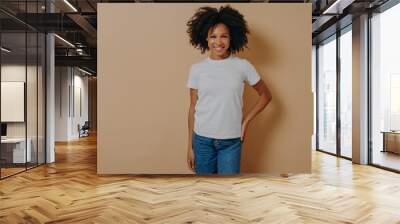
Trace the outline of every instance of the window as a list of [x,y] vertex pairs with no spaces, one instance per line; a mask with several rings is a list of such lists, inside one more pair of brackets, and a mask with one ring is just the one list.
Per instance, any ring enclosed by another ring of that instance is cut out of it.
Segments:
[[374,14],[371,20],[371,97],[370,101],[371,107],[371,131],[370,129],[372,143],[371,156],[370,154],[372,164],[389,168],[391,169],[400,170],[400,133],[396,132],[400,130],[400,65],[399,61],[400,43],[400,32],[398,28],[400,21],[400,5],[397,5],[381,13]]
[[317,126],[317,149],[326,152],[350,159],[352,156],[352,27],[350,24],[335,35],[332,36],[318,45],[317,56],[318,73],[317,74]]
[[340,155],[345,157],[352,158],[352,38],[351,25],[345,29],[340,37],[340,123]]
[[318,131],[317,148],[320,150],[332,153],[336,153],[336,36],[333,36],[323,43],[319,45],[318,50],[318,95]]

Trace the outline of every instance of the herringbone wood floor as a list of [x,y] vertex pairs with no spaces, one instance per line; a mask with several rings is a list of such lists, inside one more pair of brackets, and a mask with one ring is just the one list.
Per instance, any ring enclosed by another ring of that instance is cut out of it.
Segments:
[[351,162],[318,152],[313,152],[313,173],[285,177],[262,175],[250,175],[238,177],[192,177],[170,176],[96,176],[96,140],[94,136],[80,141],[57,145],[57,163],[40,167],[7,179],[0,181],[0,223],[214,223],[369,223],[373,224],[400,223],[400,175],[375,168],[366,166],[352,165]]

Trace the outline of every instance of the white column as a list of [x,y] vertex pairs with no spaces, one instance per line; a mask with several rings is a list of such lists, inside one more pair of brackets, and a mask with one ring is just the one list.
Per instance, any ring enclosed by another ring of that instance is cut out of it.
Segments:
[[368,164],[368,38],[368,15],[362,15],[359,17],[354,19],[352,25],[353,33],[352,37],[353,55],[353,64],[352,69],[353,69],[352,92],[353,96],[352,107],[352,159],[354,163],[363,164]]
[[46,118],[46,135],[46,146],[47,144],[46,153],[46,163],[51,163],[55,161],[55,147],[54,143],[55,125],[55,69],[54,71],[55,65],[55,51],[54,34],[47,34],[46,39],[47,40],[46,44],[47,50],[46,54],[47,66],[47,74],[46,78],[47,90],[46,95],[47,99]]

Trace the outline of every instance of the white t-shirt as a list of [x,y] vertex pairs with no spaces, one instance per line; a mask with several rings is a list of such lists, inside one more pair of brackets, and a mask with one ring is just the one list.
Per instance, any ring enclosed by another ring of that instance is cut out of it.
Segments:
[[232,55],[225,59],[217,60],[207,58],[198,63],[192,65],[190,70],[187,87],[198,90],[198,99],[195,107],[194,126],[194,131],[201,136],[218,139],[224,139],[237,138],[241,136],[242,108],[243,104],[242,99],[245,81],[251,86],[256,84],[261,79],[256,70],[247,60]]

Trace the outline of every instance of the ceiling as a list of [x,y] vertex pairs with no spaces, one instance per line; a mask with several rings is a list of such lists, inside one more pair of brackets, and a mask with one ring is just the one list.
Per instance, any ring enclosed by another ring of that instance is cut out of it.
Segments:
[[[23,33],[27,27],[30,31],[49,32],[55,32],[60,38],[56,37],[56,65],[64,65],[85,67],[95,73],[97,65],[97,3],[105,3],[109,2],[118,3],[179,2],[194,2],[198,3],[203,2],[257,2],[280,3],[312,3],[312,8],[313,42],[315,43],[326,36],[331,35],[330,33],[335,32],[337,21],[341,19],[341,26],[346,26],[347,23],[351,23],[351,17],[378,6],[388,0],[340,0],[339,4],[335,4],[335,0],[258,0],[215,1],[195,0],[190,1],[186,0],[177,0],[173,1],[169,0],[47,0],[47,8],[45,0],[33,1],[7,0],[1,0],[0,5],[0,19],[1,29],[3,33],[8,33],[1,38],[6,38],[2,43],[8,43],[8,47],[22,50],[26,49],[17,46],[24,46],[25,41]],[[30,52],[37,46],[33,43],[28,45],[27,51]],[[66,40],[74,45],[73,47],[61,39]],[[324,13],[329,8],[329,13]]]

